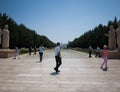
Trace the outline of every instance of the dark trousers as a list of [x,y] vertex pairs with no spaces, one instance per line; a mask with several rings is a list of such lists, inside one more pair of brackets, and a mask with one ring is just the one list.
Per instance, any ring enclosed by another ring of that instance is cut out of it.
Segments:
[[42,61],[43,53],[44,52],[39,52],[40,59],[40,63]]
[[56,65],[55,69],[58,70],[58,69],[62,63],[61,58],[62,57],[56,56],[55,55]]
[[33,51],[29,51],[29,55],[31,55],[31,52]]
[[91,58],[92,51],[89,51],[89,58]]
[[96,52],[96,56],[94,57],[100,57],[100,52]]

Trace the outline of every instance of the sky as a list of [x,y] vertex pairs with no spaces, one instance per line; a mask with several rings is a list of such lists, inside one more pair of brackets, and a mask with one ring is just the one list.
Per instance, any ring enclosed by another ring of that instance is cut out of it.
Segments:
[[24,24],[27,28],[37,31],[35,32],[41,35],[44,35],[50,39],[52,41],[56,43],[56,42],[67,43],[68,41],[72,41],[76,38],[80,37],[83,34],[91,29],[93,29],[100,24],[107,25],[108,21],[113,20],[114,20],[115,16],[116,16],[119,21],[120,19],[120,0],[0,0],[0,13],[5,13],[10,17],[18,24]]

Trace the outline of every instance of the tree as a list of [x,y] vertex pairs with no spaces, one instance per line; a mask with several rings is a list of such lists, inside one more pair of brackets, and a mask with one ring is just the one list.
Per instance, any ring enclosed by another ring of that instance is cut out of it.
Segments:
[[26,47],[28,48],[30,46],[34,47],[36,45],[38,47],[42,44],[44,44],[45,47],[51,47],[55,45],[55,43],[49,40],[46,36],[42,36],[38,34],[37,34],[35,30],[32,30],[28,28],[23,24],[18,25],[13,19],[9,17],[5,14],[0,14],[0,27],[2,30],[5,24],[9,25],[10,37],[10,48],[15,48],[15,46],[18,46],[19,48]]
[[82,35],[79,37],[74,39],[73,41],[69,42],[68,46],[71,47],[77,47],[84,48],[88,48],[90,44],[93,48],[96,48],[98,45],[101,49],[102,48],[104,44],[108,45],[108,38],[105,36],[106,32],[107,34],[109,30],[109,26],[112,25],[115,27],[113,28],[117,28],[117,24],[118,22],[116,16],[114,20],[115,21],[109,21],[107,26],[104,25],[104,26],[101,24],[100,24],[93,29],[94,30],[90,30],[86,32]]

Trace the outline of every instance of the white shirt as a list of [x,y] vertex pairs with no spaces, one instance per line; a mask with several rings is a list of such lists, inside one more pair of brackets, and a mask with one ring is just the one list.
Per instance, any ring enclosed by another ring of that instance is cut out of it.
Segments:
[[44,47],[39,47],[39,52],[42,53],[43,53]]
[[60,53],[60,48],[61,47],[57,46],[55,48],[55,56],[58,56]]

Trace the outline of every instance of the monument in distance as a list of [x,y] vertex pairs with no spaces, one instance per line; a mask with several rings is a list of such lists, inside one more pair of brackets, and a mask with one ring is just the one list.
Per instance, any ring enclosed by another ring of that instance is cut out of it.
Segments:
[[0,29],[0,58],[8,58],[13,56],[15,51],[16,50],[13,50],[9,49],[9,34],[8,25],[5,25],[3,30]]
[[112,24],[110,27],[110,29],[108,34],[105,34],[106,37],[107,35],[108,39],[108,48],[109,46],[108,58],[113,59],[120,59],[120,20],[118,23],[118,28],[115,30]]

